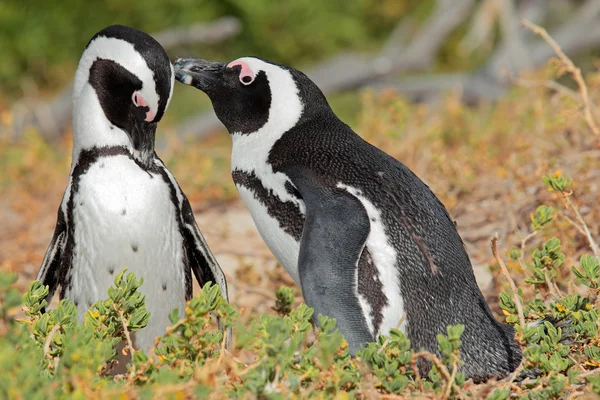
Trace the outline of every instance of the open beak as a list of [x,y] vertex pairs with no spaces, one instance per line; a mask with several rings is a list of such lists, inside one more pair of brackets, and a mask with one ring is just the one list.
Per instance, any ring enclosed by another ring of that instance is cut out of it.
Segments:
[[175,76],[177,80],[187,85],[193,86],[205,92],[213,90],[222,86],[223,82],[222,75],[226,67],[226,63],[216,62],[200,59],[190,59],[178,58],[173,65],[175,69]]

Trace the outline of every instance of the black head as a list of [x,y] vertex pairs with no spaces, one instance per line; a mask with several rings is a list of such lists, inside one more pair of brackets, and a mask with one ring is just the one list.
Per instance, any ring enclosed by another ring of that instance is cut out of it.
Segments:
[[172,94],[174,79],[174,72],[168,56],[160,44],[149,35],[136,29],[120,25],[113,25],[102,30],[92,37],[81,58],[75,79],[73,97],[75,109],[77,113],[95,112],[89,108],[76,109],[80,97],[88,84],[94,90],[105,118],[112,124],[128,135],[135,149],[144,153],[153,152],[156,123],[160,121],[167,107]]
[[324,96],[318,87],[304,74],[298,70],[253,57],[244,57],[228,63],[213,62],[199,59],[179,59],[174,63],[176,79],[185,84],[193,86],[205,92],[211,100],[216,114],[231,133],[248,134],[267,128],[282,131],[289,129],[302,118],[309,118],[331,110]]

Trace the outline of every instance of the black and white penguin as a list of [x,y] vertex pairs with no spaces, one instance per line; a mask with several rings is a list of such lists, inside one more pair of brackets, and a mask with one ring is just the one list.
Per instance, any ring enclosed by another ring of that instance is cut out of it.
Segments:
[[196,59],[181,59],[175,62],[176,78],[205,92],[211,100],[217,116],[231,133],[233,146],[231,164],[233,179],[253,218],[259,232],[272,252],[301,288],[306,302],[318,314],[334,317],[353,354],[364,344],[396,327],[406,317],[400,327],[408,336],[414,348],[437,352],[436,334],[443,333],[448,325],[463,324],[462,371],[476,381],[505,375],[514,370],[521,360],[521,351],[515,342],[513,327],[495,321],[477,285],[468,255],[447,210],[425,183],[400,162],[363,140],[336,116],[319,88],[300,71],[257,58],[244,57],[227,64]]
[[136,346],[147,350],[170,323],[168,315],[177,307],[182,315],[187,301],[192,297],[192,270],[200,285],[210,281],[219,285],[223,296],[227,300],[227,289],[225,277],[198,228],[190,204],[173,176],[154,152],[155,131],[170,101],[174,83],[174,70],[166,53],[159,43],[150,36],[130,27],[115,25],[102,30],[92,37],[83,54],[76,72],[73,91],[73,148],[70,178],[58,212],[57,225],[37,277],[44,284],[49,286],[49,300],[60,285],[60,296],[75,302],[80,320],[93,302],[107,297],[107,290],[113,283],[116,274],[125,268],[145,280],[140,290],[145,296],[147,309],[152,314],[148,326],[135,334]]

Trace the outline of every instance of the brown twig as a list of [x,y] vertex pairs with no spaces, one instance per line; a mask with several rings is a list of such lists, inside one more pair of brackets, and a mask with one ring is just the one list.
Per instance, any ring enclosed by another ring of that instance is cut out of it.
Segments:
[[586,236],[586,233],[584,229],[576,222],[567,216],[561,213],[557,214],[562,217],[564,219],[579,231],[582,235]]
[[596,368],[596,369],[591,370],[581,374],[577,377],[582,378],[587,378],[587,377],[595,375],[600,374],[600,368]]
[[[456,368],[453,370],[453,374],[450,373],[446,367],[438,357],[431,353],[427,352],[417,352],[412,355],[411,360],[411,365],[415,373],[415,377],[419,384],[419,388],[423,393],[423,389],[416,362],[417,358],[421,357],[426,358],[434,364],[447,382],[447,386],[445,392],[450,388],[455,387],[456,392],[459,393],[460,392],[459,388],[455,384],[453,376],[455,376],[454,372]],[[443,397],[445,400],[448,396]]]
[[585,119],[589,127],[596,136],[600,136],[600,129],[594,120],[592,113],[592,108],[588,93],[588,89],[583,78],[580,68],[576,67],[570,58],[564,53],[556,42],[548,33],[545,29],[527,20],[522,20],[521,23],[530,30],[544,39],[552,48],[562,63],[566,71],[570,73],[578,84],[584,107],[584,113]]
[[[552,90],[577,101],[583,103],[583,99],[581,95],[576,91],[565,86],[555,81],[551,80],[543,80],[539,81],[531,80],[520,78],[510,77],[511,81],[517,85],[526,88],[544,87]],[[595,116],[598,116],[599,110],[594,104],[589,104]]]
[[513,383],[516,378],[521,372],[523,369],[523,361],[522,359],[520,363],[517,367],[513,372],[510,377],[507,387],[511,388],[510,387]]
[[[522,239],[521,242],[520,255],[518,259],[519,263],[524,270],[527,268],[524,260],[525,248],[526,242],[535,236],[540,232],[536,231],[533,231]],[[547,273],[547,270],[544,270],[544,275],[546,284],[550,293],[552,297],[556,298],[560,298],[560,291],[556,285],[550,279]]]
[[[395,329],[399,330],[404,321],[406,317],[406,313],[403,313],[403,314],[400,320],[396,326]],[[389,343],[390,339],[391,338],[387,337],[381,347],[378,351],[380,354]]]
[[[44,354],[44,358],[52,358],[50,354],[49,354],[52,341],[52,340],[56,334],[61,328],[61,324],[57,324],[55,325],[54,325],[47,337],[44,344],[43,350]],[[55,364],[56,366],[56,361]]]
[[227,350],[226,349],[226,344],[228,337],[228,333],[226,332],[224,332],[222,342],[221,340],[221,345],[220,352],[217,363],[217,365],[220,365]]
[[455,359],[452,364],[452,372],[450,378],[449,384],[447,386],[443,396],[442,399],[447,399],[450,397],[453,386],[454,388],[455,379],[458,368],[458,362],[455,356]]
[[512,291],[520,323],[521,329],[523,331],[525,327],[525,322],[523,310],[517,287],[516,286],[505,264],[498,254],[497,247],[498,235],[496,234],[491,241],[491,246],[494,257],[500,266],[503,274],[509,283]]
[[600,259],[600,249],[594,239],[585,221],[582,217],[576,205],[571,201],[570,196],[573,192],[563,192],[563,195],[567,210],[569,208],[572,209],[575,215],[577,220],[581,226],[584,231],[587,238],[590,246],[596,258]]
[[132,340],[128,328],[128,324],[121,310],[117,310],[117,311],[123,326],[125,336],[127,341],[128,347],[130,351],[130,355],[133,356],[135,349],[133,346]]
[[546,284],[550,293],[552,297],[556,299],[560,297],[556,287],[550,279],[547,273],[547,269],[544,269],[544,276]]
[[518,259],[519,263],[523,270],[526,270],[527,268],[525,264],[524,258],[525,250],[525,246],[527,242],[538,234],[538,231],[533,231],[526,236],[521,240],[520,249],[520,255]]

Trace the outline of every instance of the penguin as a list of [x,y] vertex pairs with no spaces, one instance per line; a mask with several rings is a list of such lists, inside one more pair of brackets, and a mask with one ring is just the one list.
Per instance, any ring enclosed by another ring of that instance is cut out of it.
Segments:
[[276,258],[301,288],[305,301],[316,313],[337,319],[337,327],[347,340],[349,353],[355,355],[360,347],[397,327],[406,333],[414,348],[438,353],[436,335],[445,333],[447,325],[465,325],[461,350],[463,374],[477,382],[506,375],[515,370],[521,359],[521,351],[514,338],[514,328],[495,320],[476,282],[471,264],[463,243],[447,210],[426,184],[402,163],[364,140],[334,114],[321,90],[303,72],[255,57],[244,57],[228,63],[194,59],[178,59],[175,63],[176,79],[203,91],[211,100],[215,112],[232,136],[231,166],[233,179],[241,197],[248,207],[258,231]]
[[189,202],[176,180],[154,151],[155,131],[171,100],[175,80],[173,66],[161,45],[148,34],[127,26],[113,25],[101,30],[92,37],[84,51],[75,74],[73,90],[73,147],[69,181],[59,207],[55,230],[37,276],[38,281],[49,287],[48,303],[59,286],[59,296],[75,302],[80,322],[92,303],[107,298],[107,291],[120,271],[126,268],[144,281],[139,290],[145,296],[146,306],[151,315],[148,325],[135,333],[135,346],[146,351],[153,346],[155,337],[163,334],[171,323],[168,316],[176,307],[182,317],[186,303],[193,296],[192,272],[201,286],[210,281],[218,285],[224,298],[228,298],[225,276],[198,228]]

